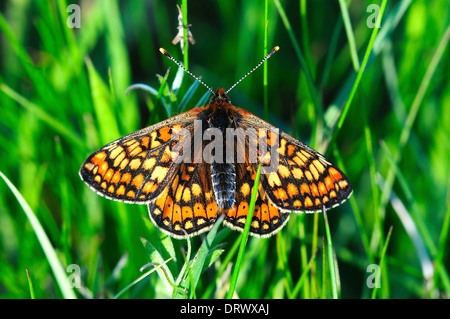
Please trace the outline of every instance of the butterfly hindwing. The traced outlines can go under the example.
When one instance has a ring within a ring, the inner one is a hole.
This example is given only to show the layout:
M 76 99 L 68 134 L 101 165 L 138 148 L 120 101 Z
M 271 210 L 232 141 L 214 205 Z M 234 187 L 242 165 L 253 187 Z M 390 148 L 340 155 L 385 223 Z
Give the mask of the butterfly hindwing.
M 214 196 L 210 178 L 207 178 L 210 168 L 205 163 L 191 164 L 182 163 L 166 189 L 156 200 L 148 205 L 150 217 L 153 222 L 164 231 L 174 237 L 179 238 L 184 238 L 188 236 L 194 236 L 211 229 L 217 218 L 218 208 Z
M 236 164 L 236 201 L 235 208 L 227 211 L 225 215 L 224 224 L 231 228 L 239 231 L 243 231 L 248 214 L 252 191 L 256 175 L 256 169 L 255 165 L 241 163 L 243 164 Z M 249 233 L 254 236 L 263 237 L 271 236 L 283 227 L 289 218 L 289 214 L 281 212 L 278 208 L 275 207 L 266 195 L 261 182 L 258 188 L 258 192 Z

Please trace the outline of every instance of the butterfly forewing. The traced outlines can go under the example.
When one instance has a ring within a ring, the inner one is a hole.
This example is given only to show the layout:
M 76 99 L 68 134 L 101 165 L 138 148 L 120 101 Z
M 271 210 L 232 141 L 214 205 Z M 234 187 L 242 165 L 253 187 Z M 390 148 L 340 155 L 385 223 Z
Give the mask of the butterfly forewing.
M 175 136 L 182 130 L 192 130 L 193 122 L 197 117 L 199 110 L 195 109 L 149 127 L 130 134 L 106 145 L 91 155 L 83 164 L 79 172 L 83 181 L 99 194 L 110 199 L 133 203 L 147 203 L 158 197 L 168 184 L 177 170 L 179 164 L 176 158 L 179 154 L 173 151 L 179 141 Z
M 275 206 L 283 211 L 290 212 L 313 212 L 322 211 L 323 206 L 327 209 L 343 203 L 351 195 L 352 189 L 346 176 L 335 166 L 316 151 L 285 133 L 280 131 L 252 114 L 245 111 L 244 125 L 264 129 L 267 148 L 267 153 L 259 154 L 259 160 L 266 164 L 271 155 L 275 154 L 276 163 L 270 163 L 276 170 L 261 175 L 261 182 L 267 195 Z M 254 143 L 260 143 L 260 138 Z

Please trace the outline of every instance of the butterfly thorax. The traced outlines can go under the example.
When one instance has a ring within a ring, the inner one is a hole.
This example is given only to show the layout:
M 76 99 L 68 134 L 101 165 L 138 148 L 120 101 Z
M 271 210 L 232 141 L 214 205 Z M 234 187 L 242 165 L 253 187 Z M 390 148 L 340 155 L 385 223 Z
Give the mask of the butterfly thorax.
M 237 129 L 239 123 L 239 115 L 238 111 L 234 106 L 230 104 L 231 101 L 222 89 L 217 89 L 216 93 L 211 99 L 209 104 L 204 111 L 204 116 L 207 123 L 207 128 L 217 129 L 220 130 L 223 141 L 223 146 L 221 154 L 215 154 L 211 163 L 211 170 L 212 184 L 216 201 L 219 209 L 232 209 L 235 203 L 236 181 L 236 174 L 234 160 L 234 154 L 227 154 L 225 145 L 227 145 L 226 134 L 227 128 Z

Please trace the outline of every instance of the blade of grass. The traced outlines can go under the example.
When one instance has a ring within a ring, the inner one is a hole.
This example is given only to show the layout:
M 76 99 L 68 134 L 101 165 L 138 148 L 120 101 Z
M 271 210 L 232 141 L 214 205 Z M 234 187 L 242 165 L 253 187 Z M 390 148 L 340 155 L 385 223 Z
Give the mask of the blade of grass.
M 63 267 L 57 255 L 55 250 L 36 216 L 28 204 L 17 189 L 7 177 L 0 171 L 0 176 L 5 182 L 15 196 L 26 215 L 35 233 L 49 263 L 62 294 L 65 299 L 76 299 L 76 296 L 74 292 L 70 287 L 67 281 L 67 277 Z
M 264 106 L 264 120 L 268 122 L 268 115 L 269 117 L 268 108 L 268 67 L 267 63 L 263 63 L 263 82 L 264 102 L 263 100 Z M 265 20 L 264 27 L 264 46 L 263 57 L 267 56 L 268 52 L 268 0 L 265 0 L 264 7 L 264 22 Z
M 391 226 L 387 235 L 386 239 L 385 239 L 383 248 L 381 253 L 380 260 L 380 264 L 379 262 L 380 268 L 380 273 L 384 271 L 388 271 L 385 268 L 386 263 L 385 260 L 387 249 L 390 239 L 392 233 L 393 227 Z M 372 293 L 371 299 L 375 299 L 378 289 L 374 287 Z
M 252 194 L 249 206 L 248 215 L 247 215 L 242 237 L 240 241 L 239 249 L 236 261 L 230 281 L 230 287 L 227 294 L 226 299 L 232 299 L 233 297 L 240 269 L 242 260 L 247 242 L 248 238 L 254 210 L 255 205 L 258 193 L 258 189 L 261 171 L 262 162 L 260 163 L 257 170 L 255 180 L 252 191 Z
M 188 30 L 187 25 L 188 27 L 188 21 L 187 17 L 188 13 L 188 7 L 187 0 L 182 0 L 182 6 L 183 26 L 183 40 L 184 44 L 183 57 L 183 64 L 187 71 L 188 69 L 189 71 L 189 62 L 188 55 L 189 47 Z
M 28 268 L 26 268 L 27 279 L 28 281 L 30 293 L 30 298 L 32 299 L 36 299 L 35 296 L 34 288 L 33 285 Z
M 353 65 L 354 71 L 358 72 L 360 67 L 358 55 L 352 26 L 347 6 L 345 0 L 339 0 L 339 3 L 346 32 L 349 46 L 350 54 Z
M 359 70 L 357 73 L 356 78 L 354 82 L 349 96 L 343 109 L 335 128 L 333 132 L 327 148 L 326 155 L 329 155 L 330 152 L 342 127 L 355 95 L 369 59 L 380 26 L 384 11 L 386 6 L 387 0 L 383 0 L 377 20 L 372 32 L 367 49 L 366 49 L 364 57 Z
M 327 253 L 329 262 L 330 270 L 331 285 L 332 289 L 332 295 L 333 299 L 338 299 L 338 283 L 337 278 L 336 265 L 334 256 L 332 240 L 330 231 L 326 212 L 325 207 L 323 207 L 323 211 L 326 231 L 327 243 Z

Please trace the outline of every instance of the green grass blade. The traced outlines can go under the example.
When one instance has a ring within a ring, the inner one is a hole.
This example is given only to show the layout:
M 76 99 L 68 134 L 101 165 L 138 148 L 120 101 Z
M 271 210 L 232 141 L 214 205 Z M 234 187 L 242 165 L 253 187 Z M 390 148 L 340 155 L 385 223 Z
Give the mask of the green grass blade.
M 239 249 L 236 261 L 234 268 L 233 273 L 230 280 L 230 287 L 227 294 L 227 299 L 232 299 L 233 297 L 243 257 L 249 234 L 251 224 L 255 205 L 258 193 L 258 188 L 261 171 L 262 162 L 260 163 L 257 170 L 255 180 L 252 191 L 252 194 L 249 206 L 248 215 L 247 215 L 242 237 L 241 237 Z
M 354 70 L 358 72 L 360 67 L 357 49 L 356 47 L 354 35 L 352 26 L 349 14 L 347 5 L 345 1 L 346 0 L 339 0 L 339 3 L 345 28 L 347 36 L 350 52 Z
M 48 261 L 52 270 L 58 285 L 64 298 L 69 299 L 76 299 L 76 296 L 73 290 L 69 285 L 67 281 L 67 276 L 54 248 L 53 247 L 42 226 L 28 204 L 17 189 L 5 175 L 0 170 L 0 176 L 5 182 L 15 196 L 26 215 L 34 231 Z
M 379 269 L 380 273 L 384 271 L 388 271 L 385 268 L 386 263 L 385 261 L 387 249 L 391 236 L 393 228 L 392 226 L 391 226 L 388 233 L 386 238 L 384 242 L 384 246 L 383 246 L 380 258 L 380 264 L 379 262 L 380 267 Z M 373 289 L 371 298 L 375 300 L 376 296 L 378 290 L 379 289 L 374 287 Z
M 381 22 L 384 12 L 386 6 L 387 0 L 383 0 L 377 20 L 376 25 L 373 29 L 364 57 L 354 82 L 349 96 L 344 107 L 331 137 L 326 154 L 328 154 L 335 143 L 337 137 L 342 127 L 355 95 L 371 54 L 372 50 Z
M 28 269 L 26 269 L 27 278 L 29 286 L 30 294 L 30 298 L 32 299 L 36 299 L 35 295 L 34 288 Z
M 326 233 L 327 241 L 327 253 L 329 262 L 330 272 L 331 283 L 332 291 L 332 295 L 333 299 L 338 299 L 338 284 L 336 264 L 334 256 L 334 251 L 332 242 L 331 233 L 329 227 L 326 211 L 327 210 L 323 209 Z

